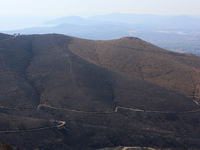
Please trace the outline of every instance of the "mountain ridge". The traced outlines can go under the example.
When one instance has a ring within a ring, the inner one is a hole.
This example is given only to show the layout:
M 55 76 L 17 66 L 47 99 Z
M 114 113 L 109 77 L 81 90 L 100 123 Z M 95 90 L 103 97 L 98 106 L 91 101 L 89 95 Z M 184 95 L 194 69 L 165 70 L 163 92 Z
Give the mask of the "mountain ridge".
M 112 49 L 112 53 L 107 53 L 104 49 L 103 53 L 101 49 L 95 50 L 95 41 L 83 41 L 79 43 L 86 43 L 91 46 L 86 48 L 86 53 L 82 47 L 87 44 L 79 45 L 77 41 L 76 47 L 71 47 L 71 51 L 72 50 L 80 56 L 85 58 L 101 66 L 106 67 L 112 70 L 113 68 L 116 72 L 120 73 L 141 79 L 147 78 L 146 80 L 165 87 L 169 88 L 167 81 L 166 82 L 161 78 L 158 83 L 154 78 L 159 78 L 159 76 L 163 74 L 168 74 L 179 69 L 175 66 L 180 64 L 180 68 L 183 69 L 182 67 L 183 62 L 186 66 L 185 71 L 186 71 L 193 76 L 192 74 L 186 70 L 191 70 L 191 67 L 194 67 L 194 69 L 197 74 L 196 78 L 197 82 L 197 86 L 199 87 L 198 75 L 200 72 L 195 69 L 199 69 L 199 65 L 198 57 L 194 55 L 190 55 L 181 53 L 177 53 L 169 51 L 164 50 L 157 47 L 146 42 L 146 48 L 137 43 L 138 42 L 143 42 L 139 39 L 135 38 L 136 43 L 130 43 L 131 38 L 123 38 L 118 40 L 109 40 L 108 42 L 102 41 L 96 41 L 99 45 L 102 44 L 107 45 L 106 49 Z M 153 66 L 149 66 L 147 67 L 149 61 L 151 65 L 150 60 L 156 61 L 160 61 L 159 65 L 163 64 L 164 65 L 157 68 L 159 69 L 153 67 L 157 64 L 155 61 Z M 128 47 L 122 47 L 123 44 L 129 45 L 132 44 L 136 46 L 132 50 Z M 113 44 L 115 47 L 115 41 L 119 42 L 121 43 L 120 48 L 112 48 Z M 130 55 L 128 54 L 133 50 L 139 57 L 134 60 L 134 54 Z M 103 61 L 108 63 L 103 65 L 95 55 L 98 55 Z M 173 74 L 174 82 L 181 80 L 179 76 L 177 79 L 177 77 Z M 191 84 L 191 91 L 187 95 L 189 98 L 194 90 Z M 117 64 L 117 66 L 112 64 L 116 59 L 121 62 Z M 172 64 L 168 59 L 168 57 L 173 60 L 177 64 Z M 168 67 L 168 69 L 163 67 L 169 65 L 164 62 L 168 61 L 171 64 Z M 115 53 L 120 58 L 114 58 L 113 53 Z M 129 63 L 136 60 L 135 65 Z M 176 69 L 174 70 L 170 69 L 173 65 Z M 146 56 L 142 53 L 146 49 Z M 131 64 L 132 66 L 127 67 L 127 64 Z M 138 64 L 141 60 L 143 64 Z M 188 80 L 186 75 L 184 80 Z M 184 88 L 188 90 L 185 86 L 181 85 Z M 88 50 L 90 55 L 84 55 L 88 53 Z M 162 55 L 165 55 L 165 58 L 162 58 Z M 137 69 L 139 71 L 134 71 L 133 69 Z M 156 51 L 158 55 L 154 55 Z M 142 60 L 146 60 L 147 58 L 148 62 Z M 180 58 L 177 61 L 176 58 Z M 146 68 L 143 71 L 142 68 Z M 177 92 L 181 92 L 178 89 Z M 187 81 L 190 82 L 195 82 L 193 81 Z M 126 39 L 129 41 L 128 42 L 125 40 Z M 111 61 L 109 63 L 110 57 Z M 157 74 L 156 76 L 155 72 L 159 74 Z M 127 54 L 123 53 L 127 52 Z M 177 71 L 177 75 L 179 74 Z M 126 43 L 123 42 L 126 41 Z M 186 85 L 189 86 L 189 84 Z M 104 56 L 106 57 L 101 57 Z M 164 79 L 165 80 L 169 79 Z
M 108 41 L 98 41 L 82 39 L 58 34 L 36 35 L 23 35 L 11 36 L 0 34 L 0 76 L 1 74 L 0 83 L 0 100 L 1 104 L 0 109 L 1 115 L 0 128 L 0 141 L 5 141 L 23 149 L 96 149 L 108 147 L 127 146 L 134 146 L 163 147 L 167 148 L 176 147 L 198 148 L 200 145 L 194 143 L 199 140 L 199 124 L 200 108 L 197 102 L 198 100 L 195 96 L 189 97 L 183 92 L 177 92 L 180 90 L 173 89 L 174 83 L 169 80 L 171 89 L 157 85 L 144 80 L 145 78 L 150 77 L 148 73 L 144 74 L 142 69 L 141 64 L 157 74 L 162 74 L 173 78 L 177 74 L 163 72 L 172 66 L 176 69 L 180 67 L 181 72 L 178 72 L 178 78 L 183 82 L 176 82 L 179 88 L 193 80 L 192 84 L 198 81 L 199 69 L 198 65 L 199 57 L 192 55 L 183 54 L 167 51 L 134 37 L 129 37 Z M 148 64 L 154 65 L 157 61 L 157 67 L 154 71 Z M 191 85 L 191 91 L 196 89 L 197 93 L 191 93 L 198 95 L 198 89 Z M 192 77 L 186 70 L 190 67 L 191 74 L 197 74 Z M 186 134 L 191 140 L 185 139 Z M 154 82 L 158 79 L 151 78 Z M 141 69 L 143 72 L 143 78 L 141 75 Z M 169 63 L 171 65 L 161 65 Z
M 77 16 L 69 16 L 61 18 L 54 20 L 50 20 L 51 24 L 47 26 L 44 24 L 39 27 L 25 28 L 20 30 L 16 30 L 4 31 L 4 33 L 11 34 L 17 33 L 26 34 L 42 34 L 55 33 L 68 35 L 87 39 L 100 40 L 104 40 L 115 39 L 120 38 L 126 36 L 131 36 L 138 37 L 142 39 L 166 49 L 178 52 L 191 53 L 200 56 L 199 45 L 199 27 L 200 21 L 199 17 L 189 16 L 162 16 L 139 14 L 107 14 L 109 15 L 92 16 L 84 19 Z
M 7 70 L 13 69 L 17 72 L 20 72 L 26 76 L 25 80 L 28 80 L 30 86 L 34 85 L 34 89 L 40 89 L 40 100 L 41 98 L 45 101 L 46 97 L 44 92 L 44 98 L 41 94 L 41 90 L 46 86 L 45 84 L 49 82 L 51 88 L 51 82 L 46 79 L 54 77 L 51 75 L 58 76 L 62 76 L 70 86 L 74 87 L 75 89 L 79 89 L 83 83 L 85 84 L 80 94 L 84 91 L 89 82 L 85 83 L 82 80 L 87 78 L 79 77 L 77 73 L 81 70 L 81 72 L 87 74 L 86 76 L 90 76 L 98 81 L 105 75 L 105 80 L 111 80 L 115 76 L 109 77 L 107 73 L 98 79 L 96 73 L 101 74 L 98 70 L 102 68 L 102 72 L 105 68 L 111 71 L 109 74 L 113 71 L 121 74 L 126 77 L 139 79 L 147 81 L 159 86 L 172 90 L 189 98 L 193 95 L 192 99 L 198 101 L 199 93 L 199 81 L 197 77 L 200 73 L 199 69 L 198 57 L 184 54 L 180 54 L 173 52 L 163 50 L 153 45 L 144 42 L 137 38 L 126 37 L 118 40 L 102 41 L 97 41 L 87 40 L 64 36 L 53 34 L 55 35 L 46 35 L 40 36 L 38 35 L 28 36 L 30 40 L 24 48 L 29 50 L 26 52 L 22 52 L 19 58 L 24 56 L 24 59 L 19 60 L 16 56 L 12 61 L 8 62 L 8 66 L 12 66 Z M 64 67 L 62 63 L 66 64 L 67 73 L 58 66 Z M 68 75 L 72 82 L 68 83 L 67 78 L 63 76 L 63 74 Z M 95 64 L 99 66 L 96 71 L 90 71 L 89 68 L 96 68 Z M 182 74 L 182 79 L 178 72 L 184 71 L 185 75 Z M 160 60 L 158 68 L 155 68 L 156 62 Z M 22 64 L 19 64 L 21 68 L 15 65 L 17 61 Z M 13 54 L 9 52 L 8 56 L 13 57 L 15 52 Z M 15 39 L 18 40 L 26 36 L 20 36 Z M 100 47 L 95 49 L 90 44 Z M 98 87 L 92 84 L 96 84 L 91 82 L 90 86 Z M 50 60 L 55 60 L 56 64 L 51 62 Z M 23 66 L 23 62 L 30 63 Z M 184 84 L 180 84 L 182 80 L 184 80 Z M 93 75 L 87 73 L 89 72 L 95 74 Z M 170 57 L 171 62 L 167 61 Z M 35 73 L 30 71 L 37 70 Z M 186 81 L 187 88 L 184 86 Z M 53 83 L 60 86 L 61 84 Z M 56 100 L 60 98 L 52 98 Z M 168 67 L 167 63 L 171 64 Z M 32 64 L 35 64 L 32 69 Z M 40 79 L 41 74 L 43 79 Z M 76 97 L 74 92 L 74 99 Z M 86 62 L 87 65 L 83 66 Z M 153 65 L 149 65 L 153 62 Z M 25 68 L 24 72 L 22 68 Z M 165 79 L 163 75 L 166 75 Z M 106 84 L 101 86 L 107 86 Z M 6 65 L 3 66 L 5 69 Z M 38 90 L 35 91 L 37 94 Z M 90 63 L 88 64 L 88 59 Z M 172 67 L 176 69 L 171 69 Z M 84 70 L 83 67 L 86 67 Z M 106 50 L 110 49 L 110 51 Z M 180 59 L 176 58 L 180 57 Z M 83 44 L 85 45 L 78 45 Z

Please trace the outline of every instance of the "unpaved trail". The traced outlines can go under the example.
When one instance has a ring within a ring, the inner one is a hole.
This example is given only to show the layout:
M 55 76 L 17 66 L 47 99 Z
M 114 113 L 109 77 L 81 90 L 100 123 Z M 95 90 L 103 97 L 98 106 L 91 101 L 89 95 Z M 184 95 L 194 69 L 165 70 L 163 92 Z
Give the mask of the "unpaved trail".
M 45 107 L 57 110 L 63 110 L 71 112 L 79 113 L 94 114 L 101 114 L 102 113 L 103 114 L 112 113 L 115 111 L 109 112 L 90 112 L 78 110 L 65 108 L 55 107 L 45 104 L 41 104 L 37 106 L 37 109 L 40 109 L 40 107 Z
M 30 132 L 44 130 L 51 128 L 60 128 L 66 124 L 66 122 L 64 121 L 52 121 L 55 122 L 60 123 L 58 125 L 54 125 L 45 127 L 41 127 L 32 129 L 18 130 L 9 130 L 11 131 L 7 130 L 9 131 L 3 130 L 5 131 L 0 131 L 0 135 L 2 133 L 17 133 L 26 132 Z
M 13 37 L 6 39 L 4 39 L 0 40 L 1 41 L 5 41 L 9 40 L 14 39 L 19 36 L 21 35 L 14 35 Z
M 64 108 L 49 106 L 51 105 L 41 104 L 37 106 L 37 109 L 40 109 L 40 107 L 45 107 L 53 109 L 62 110 L 74 112 L 79 113 L 85 113 L 92 114 L 96 113 L 101 114 L 101 113 L 103 114 L 116 113 L 120 110 L 118 109 L 122 109 L 136 112 L 154 113 L 163 113 L 170 114 L 168 113 L 179 114 L 192 113 L 199 112 L 200 110 L 200 108 L 196 110 L 188 111 L 179 112 L 165 111 L 153 111 L 138 109 L 129 108 L 125 107 L 117 106 L 114 111 L 106 112 L 90 112 L 78 110 Z
M 157 149 L 146 147 L 125 147 L 121 150 L 135 149 L 139 149 L 142 150 L 140 149 L 151 150 L 155 150 Z
M 187 111 L 179 112 L 165 111 L 155 111 L 151 110 L 153 111 L 148 110 L 136 109 L 124 107 L 117 106 L 114 112 L 118 112 L 119 108 L 120 109 L 128 110 L 138 112 L 153 113 L 164 113 L 169 114 L 170 113 L 179 114 L 192 113 L 199 112 L 200 110 L 200 108 L 196 110 Z
M 160 111 L 150 111 L 138 109 L 129 108 L 117 106 L 114 111 L 110 112 L 89 112 L 77 110 L 70 109 L 64 108 L 55 107 L 45 104 L 41 104 L 37 106 L 37 109 L 40 109 L 40 107 L 45 107 L 57 110 L 62 110 L 78 113 L 96 114 L 102 114 L 117 113 L 119 109 L 123 109 L 136 112 L 154 113 L 178 113 L 176 114 L 181 113 L 192 113 L 199 112 L 200 110 L 200 109 L 195 110 L 191 111 L 180 112 L 176 112 Z M 12 133 L 29 132 L 43 130 L 56 127 L 56 128 L 60 128 L 66 124 L 66 122 L 65 121 L 61 121 L 51 120 L 50 121 L 59 123 L 57 124 L 59 125 L 54 125 L 46 127 L 42 127 L 33 129 L 22 130 L 12 131 L 0 131 L 0 133 Z M 2 106 L 0 106 L 1 110 L 2 108 L 5 109 L 19 110 L 21 109 L 15 108 L 10 108 Z M 124 147 L 123 150 L 126 150 L 130 148 L 140 148 L 138 147 Z M 147 149 L 151 150 L 155 150 L 156 149 L 150 148 Z
M 199 112 L 200 110 L 200 108 L 195 110 L 187 111 L 180 112 L 164 111 L 154 111 L 138 109 L 129 108 L 125 107 L 117 106 L 116 107 L 114 111 L 98 112 L 83 111 L 81 110 L 72 109 L 57 107 L 51 106 L 47 104 L 39 104 L 36 109 L 41 109 L 40 108 L 40 107 L 44 107 L 53 109 L 58 110 L 62 110 L 66 111 L 79 113 L 94 114 L 103 114 L 116 113 L 121 109 L 137 112 L 153 113 L 163 113 L 170 114 L 168 113 L 179 114 L 183 114 L 192 113 Z M 0 109 L 18 110 L 23 110 L 23 108 L 12 108 L 1 106 L 0 105 Z M 36 108 L 25 108 L 28 109 L 34 109 Z
M 57 121 L 62 124 L 58 125 L 57 124 L 57 128 L 60 128 L 66 124 L 66 122 L 64 121 Z
M 120 109 L 124 109 L 137 112 L 144 112 L 144 110 L 138 109 L 129 108 L 117 106 L 115 110 L 116 113 L 120 107 Z
M 0 133 L 15 133 L 28 132 L 36 131 L 43 130 L 55 127 L 55 126 L 47 126 L 49 127 L 44 127 L 32 129 L 23 130 L 19 130 L 13 131 L 15 130 L 11 131 L 0 131 Z M 56 126 L 56 127 L 57 127 L 58 126 Z
M 200 105 L 197 101 L 193 100 L 197 105 Z

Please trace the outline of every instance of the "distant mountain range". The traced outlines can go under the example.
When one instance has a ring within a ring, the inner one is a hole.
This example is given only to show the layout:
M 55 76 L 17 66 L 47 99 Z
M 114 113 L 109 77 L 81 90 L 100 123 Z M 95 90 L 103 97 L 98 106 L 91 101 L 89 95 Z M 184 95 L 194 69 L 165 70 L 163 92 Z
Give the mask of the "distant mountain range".
M 79 149 L 83 150 L 88 149 L 112 148 L 117 147 L 121 148 L 126 147 L 138 147 L 196 149 L 200 149 L 200 123 L 199 119 L 200 113 L 200 57 L 190 54 L 184 54 L 168 51 L 137 38 L 127 37 L 107 41 L 82 39 L 58 34 L 34 35 L 17 35 L 13 36 L 4 34 L 0 34 L 0 126 L 0 140 L 13 145 L 22 149 L 41 149 L 46 150 L 53 149 L 57 150 L 64 149 Z
M 17 33 L 26 34 L 40 34 L 57 33 L 77 37 L 96 40 L 102 40 L 115 39 L 120 38 L 126 36 L 132 36 L 137 37 L 161 47 L 170 50 L 178 52 L 191 53 L 195 54 L 200 56 L 200 22 L 200 18 L 196 17 L 182 16 L 165 16 L 153 15 L 131 14 L 123 14 L 115 13 L 113 14 L 92 16 L 85 19 L 77 16 L 70 16 L 44 22 L 44 24 L 50 27 L 40 27 L 28 28 L 20 30 L 10 31 L 4 31 L 4 33 L 11 34 Z
M 199 30 L 200 29 L 199 24 L 200 26 L 200 18 L 195 18 L 187 16 L 164 16 L 145 14 L 125 14 L 115 13 L 113 14 L 93 16 L 92 16 L 87 19 L 91 20 L 95 20 L 100 21 L 123 23 L 132 24 L 137 24 L 150 25 L 157 29 L 161 29 L 172 30 L 172 29 L 177 30 L 182 30 L 195 29 Z
M 195 18 L 187 16 L 166 16 L 150 15 L 128 14 L 120 14 L 116 13 L 114 14 L 105 15 L 93 16 L 89 17 L 86 19 L 76 16 L 70 16 L 61 18 L 54 20 L 44 22 L 44 25 L 51 25 L 55 27 L 51 28 L 48 28 L 49 32 L 49 33 L 57 29 L 58 31 L 60 25 L 65 24 L 75 25 L 82 26 L 99 26 L 104 25 L 121 26 L 127 30 L 126 28 L 129 27 L 128 30 L 131 28 L 136 30 L 143 31 L 157 31 L 162 30 L 173 31 L 177 31 L 188 32 L 192 30 L 193 31 L 199 31 L 200 29 L 200 18 Z M 32 29 L 27 29 L 17 30 L 25 34 L 39 33 L 43 33 L 48 31 L 43 31 L 43 27 L 41 31 L 40 32 L 39 28 L 30 28 Z M 15 31 L 6 31 L 12 33 Z M 67 32 L 63 29 L 62 30 L 63 32 Z M 76 26 L 73 28 L 77 28 Z M 64 29 L 67 29 L 67 25 L 66 28 Z M 106 39 L 106 35 L 105 38 L 103 39 Z M 103 26 L 102 29 L 104 29 Z
M 160 29 L 173 30 L 188 30 L 195 29 L 199 30 L 200 28 L 200 18 L 195 18 L 187 16 L 163 16 L 155 15 L 135 14 L 127 14 L 113 13 L 115 14 L 102 15 L 92 16 L 85 19 L 82 18 L 77 16 L 73 16 L 65 17 L 50 21 L 45 22 L 44 24 L 56 25 L 65 24 L 85 25 L 91 25 L 110 24 L 116 24 L 120 25 L 121 24 L 126 25 L 124 24 L 131 25 L 145 25 L 148 30 L 148 26 L 153 27 L 157 30 Z

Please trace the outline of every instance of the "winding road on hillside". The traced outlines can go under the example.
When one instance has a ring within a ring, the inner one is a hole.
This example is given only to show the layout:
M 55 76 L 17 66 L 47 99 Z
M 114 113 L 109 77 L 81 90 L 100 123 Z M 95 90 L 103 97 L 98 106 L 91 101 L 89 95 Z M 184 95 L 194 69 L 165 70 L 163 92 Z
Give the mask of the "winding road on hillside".
M 17 133 L 26 132 L 30 132 L 44 130 L 51 128 L 60 128 L 66 124 L 66 122 L 65 121 L 61 121 L 51 120 L 49 121 L 58 123 L 58 125 L 54 125 L 50 126 L 42 127 L 30 129 L 18 130 L 4 130 L 0 131 L 0 135 L 2 133 Z
M 177 114 L 184 113 L 192 113 L 199 112 L 200 110 L 200 108 L 196 110 L 191 111 L 179 112 L 162 111 L 153 111 L 138 109 L 129 108 L 117 106 L 114 111 L 106 112 L 90 112 L 77 110 L 64 108 L 56 107 L 51 106 L 46 104 L 41 104 L 37 106 L 37 109 L 41 109 L 39 108 L 44 107 L 56 110 L 61 110 L 73 112 L 78 113 L 95 114 L 103 114 L 116 113 L 121 109 L 137 112 L 154 113 L 173 113 Z M 59 124 L 57 125 L 50 126 L 44 127 L 43 127 L 32 129 L 23 130 L 9 131 L 0 131 L 0 135 L 2 133 L 12 133 L 29 132 L 43 130 L 56 127 L 56 128 L 60 128 L 64 126 L 67 123 L 64 121 L 49 120 L 52 122 L 56 122 Z M 6 109 L 21 110 L 18 108 L 10 108 L 2 106 L 0 106 L 1 109 Z M 128 149 L 129 148 L 135 148 L 133 147 L 123 147 L 125 148 L 124 150 Z
M 37 109 L 41 109 L 39 108 L 44 107 L 57 110 L 61 110 L 73 112 L 78 113 L 82 113 L 93 114 L 97 113 L 99 114 L 103 114 L 116 113 L 121 109 L 137 112 L 153 113 L 170 113 L 177 114 L 192 113 L 199 112 L 200 110 L 200 108 L 195 110 L 187 111 L 180 112 L 164 111 L 158 111 L 138 109 L 129 108 L 125 107 L 117 106 L 115 107 L 114 111 L 106 112 L 95 112 L 83 111 L 74 109 L 64 108 L 51 106 L 47 104 L 39 104 L 37 107 Z M 32 109 L 32 110 L 36 108 L 13 108 L 2 106 L 0 106 L 0 109 L 16 110 L 21 110 Z M 198 103 L 195 104 L 199 105 Z
M 37 106 L 37 109 L 40 109 L 40 107 L 44 107 L 52 109 L 61 110 L 69 111 L 71 112 L 82 113 L 93 114 L 97 113 L 95 114 L 106 114 L 113 113 L 117 113 L 119 109 L 121 109 L 137 112 L 153 113 L 163 113 L 170 114 L 168 113 L 179 114 L 192 113 L 199 112 L 200 110 L 200 108 L 195 110 L 187 111 L 180 112 L 164 111 L 153 111 L 147 110 L 137 109 L 129 108 L 125 107 L 117 106 L 114 111 L 106 112 L 90 112 L 78 110 L 73 109 L 69 109 L 65 108 L 55 107 L 45 104 L 41 104 Z

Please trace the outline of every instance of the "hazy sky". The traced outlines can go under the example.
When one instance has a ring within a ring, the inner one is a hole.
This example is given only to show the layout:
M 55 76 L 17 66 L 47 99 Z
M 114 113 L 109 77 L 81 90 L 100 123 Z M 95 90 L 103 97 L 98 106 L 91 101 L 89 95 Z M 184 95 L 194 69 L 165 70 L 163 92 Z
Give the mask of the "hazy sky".
M 42 15 L 63 16 L 80 14 L 84 12 L 85 13 L 104 14 L 116 12 L 125 13 L 149 14 L 169 15 L 173 14 L 178 15 L 200 15 L 200 0 L 0 0 L 0 15 Z
M 147 14 L 170 15 L 200 15 L 200 0 L 0 0 L 0 21 L 1 19 L 0 27 L 0 31 L 11 29 L 16 29 L 33 26 L 39 24 L 44 21 L 44 19 L 48 20 L 55 19 L 61 17 L 73 15 L 77 15 L 83 17 L 91 15 L 102 14 L 117 13 L 126 13 Z

